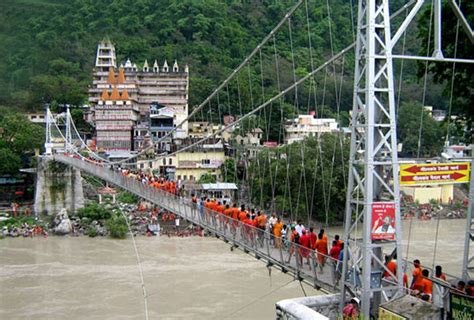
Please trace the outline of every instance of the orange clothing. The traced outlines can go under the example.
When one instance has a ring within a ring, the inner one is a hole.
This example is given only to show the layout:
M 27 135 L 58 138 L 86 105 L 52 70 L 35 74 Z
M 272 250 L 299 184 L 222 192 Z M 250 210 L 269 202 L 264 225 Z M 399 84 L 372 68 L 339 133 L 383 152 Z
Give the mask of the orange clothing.
M 319 253 L 327 255 L 328 253 L 327 247 L 327 243 L 322 239 L 318 239 L 316 242 L 315 247 L 316 251 Z
M 244 211 L 240 211 L 239 216 L 239 220 L 242 221 L 246 220 L 247 213 Z
M 223 205 L 217 205 L 216 207 L 216 211 L 223 214 L 225 210 L 225 206 Z
M 266 217 L 265 215 L 261 215 L 256 217 L 257 225 L 257 226 L 261 228 L 265 228 L 266 224 Z
M 232 214 L 232 209 L 230 208 L 224 210 L 224 215 L 228 216 L 229 218 Z
M 426 278 L 424 278 L 422 279 L 423 283 L 423 293 L 426 294 L 432 295 L 432 281 Z
M 396 273 L 397 265 L 395 261 L 392 260 L 386 264 L 387 269 L 394 275 L 396 275 Z M 391 277 L 390 273 L 384 270 L 383 277 Z
M 422 291 L 423 291 L 423 287 L 424 283 L 423 280 L 422 271 L 421 267 L 416 267 L 418 268 L 415 268 L 412 274 L 413 275 L 413 279 L 414 281 L 411 289 Z
M 282 222 L 278 222 L 274 225 L 273 229 L 273 233 L 275 237 L 279 237 L 279 239 L 282 235 L 283 222 L 282 224 Z
M 237 208 L 235 207 L 231 209 L 232 211 L 232 219 L 237 220 L 239 219 L 240 210 Z

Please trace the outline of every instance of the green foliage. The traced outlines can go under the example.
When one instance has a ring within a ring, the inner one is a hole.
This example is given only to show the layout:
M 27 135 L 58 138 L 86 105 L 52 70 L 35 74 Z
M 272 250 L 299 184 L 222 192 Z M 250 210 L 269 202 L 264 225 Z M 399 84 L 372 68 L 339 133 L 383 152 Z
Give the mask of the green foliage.
M 139 202 L 139 197 L 129 192 L 124 191 L 117 196 L 117 201 L 122 203 L 131 204 L 135 204 Z
M 6 109 L 0 107 L 0 126 L 3 130 L 0 134 L 0 174 L 16 174 L 21 167 L 29 165 L 28 157 L 34 154 L 34 149 L 40 149 L 44 142 L 44 130 L 39 126 L 30 122 L 24 115 L 15 113 Z
M 304 141 L 281 147 L 274 150 L 264 150 L 257 157 L 251 161 L 248 173 L 252 203 L 263 208 L 269 208 L 278 212 L 287 214 L 294 218 L 306 219 L 310 218 L 325 221 L 327 213 L 328 221 L 342 220 L 345 203 L 345 177 L 347 168 L 344 164 L 348 162 L 349 150 L 349 145 L 347 141 L 343 142 L 343 149 L 341 153 L 339 135 L 323 134 L 319 139 L 315 137 L 308 137 Z
M 128 231 L 127 223 L 125 219 L 122 215 L 115 215 L 110 219 L 108 220 L 106 225 L 107 229 L 110 233 L 111 238 L 121 239 L 125 239 Z
M 111 212 L 103 206 L 95 202 L 92 202 L 85 207 L 78 210 L 78 216 L 81 218 L 88 218 L 91 220 L 102 220 L 109 219 L 111 216 Z
M 418 145 L 420 125 L 422 122 L 422 129 L 420 151 L 420 157 L 428 157 L 439 156 L 440 153 L 443 147 L 443 136 L 444 132 L 439 123 L 435 121 L 421 105 L 420 103 L 413 102 L 402 104 L 399 110 L 397 132 L 398 139 L 403 145 L 402 152 L 409 156 L 417 156 L 418 152 Z
M 216 183 L 216 177 L 210 174 L 210 173 L 206 173 L 202 175 L 201 176 L 198 182 L 201 183 Z
M 57 161 L 48 161 L 48 168 L 52 173 L 56 174 L 60 173 L 64 173 L 67 168 L 67 165 Z
M 7 148 L 0 148 L 0 174 L 12 174 L 17 173 L 22 166 L 20 156 L 11 150 Z
M 224 182 L 235 183 L 237 182 L 237 178 L 236 163 L 234 158 L 229 158 L 225 160 L 221 166 L 221 171 L 223 179 Z
M 35 217 L 29 216 L 19 216 L 21 217 L 13 218 L 15 217 L 10 217 L 10 219 L 0 221 L 0 228 L 5 227 L 3 226 L 12 227 L 20 227 L 22 224 L 27 223 L 31 226 L 33 225 L 44 226 L 44 222 L 40 220 L 36 220 Z
M 444 95 L 450 98 L 453 73 L 454 72 L 452 113 L 466 117 L 468 128 L 472 129 L 472 123 L 474 120 L 474 83 L 474 68 L 473 64 L 465 63 L 445 63 L 433 62 L 428 65 L 429 72 L 433 75 L 436 82 L 442 84 L 445 88 Z M 443 1 L 442 14 L 443 12 L 442 45 L 443 55 L 446 57 L 453 57 L 471 59 L 474 51 L 474 44 L 470 41 L 463 28 L 459 25 L 459 33 L 456 37 L 457 24 L 458 20 L 447 1 Z M 429 32 L 429 23 L 431 5 L 428 5 L 419 21 L 419 28 L 418 37 L 421 43 L 427 43 L 429 38 L 431 51 L 434 48 L 433 37 L 428 38 Z M 474 20 L 474 1 L 462 1 L 461 9 L 467 20 L 472 24 Z M 430 56 L 433 52 L 427 52 L 427 45 L 420 47 L 420 54 Z M 425 64 L 419 64 L 418 74 L 421 79 L 425 71 Z M 469 132 L 464 142 L 468 143 L 472 142 L 471 132 Z
M 92 238 L 97 236 L 98 234 L 97 230 L 94 226 L 88 225 L 90 226 L 87 226 L 85 234 Z

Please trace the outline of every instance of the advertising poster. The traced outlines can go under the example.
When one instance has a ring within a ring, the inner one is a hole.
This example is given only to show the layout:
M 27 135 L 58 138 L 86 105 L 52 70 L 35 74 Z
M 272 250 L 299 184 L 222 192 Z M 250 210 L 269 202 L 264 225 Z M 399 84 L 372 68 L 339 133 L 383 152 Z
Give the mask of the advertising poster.
M 389 310 L 382 307 L 379 307 L 379 320 L 406 320 L 407 318 L 397 314 Z
M 392 202 L 375 202 L 372 206 L 372 231 L 371 236 L 372 240 L 395 240 L 395 204 Z
M 474 298 L 472 297 L 459 294 L 452 292 L 450 294 L 450 299 L 451 315 L 452 319 L 464 319 L 462 320 L 474 319 Z

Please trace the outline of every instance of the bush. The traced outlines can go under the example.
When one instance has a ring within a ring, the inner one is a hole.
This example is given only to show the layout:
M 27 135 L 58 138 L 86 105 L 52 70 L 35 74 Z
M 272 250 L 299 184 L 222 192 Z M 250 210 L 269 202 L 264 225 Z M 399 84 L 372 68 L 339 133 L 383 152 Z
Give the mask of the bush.
M 135 195 L 126 191 L 121 193 L 117 196 L 117 201 L 121 203 L 130 204 L 135 204 L 139 202 L 139 198 Z
M 106 226 L 112 238 L 121 239 L 125 239 L 127 234 L 128 230 L 127 224 L 124 217 L 120 215 L 115 215 L 117 216 L 113 216 L 109 221 L 108 219 Z
M 86 234 L 90 237 L 96 237 L 97 235 L 97 231 L 95 227 L 89 226 L 86 231 Z
M 81 218 L 88 218 L 91 220 L 100 220 L 109 219 L 111 216 L 111 212 L 107 209 L 99 204 L 95 202 L 89 204 L 85 207 L 78 210 L 78 216 Z

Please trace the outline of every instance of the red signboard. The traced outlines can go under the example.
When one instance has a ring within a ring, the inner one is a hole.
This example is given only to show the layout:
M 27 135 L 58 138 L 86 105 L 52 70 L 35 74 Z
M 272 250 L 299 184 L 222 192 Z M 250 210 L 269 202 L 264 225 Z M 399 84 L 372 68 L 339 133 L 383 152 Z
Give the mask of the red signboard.
M 395 240 L 395 204 L 392 202 L 375 202 L 372 206 L 372 231 L 371 236 L 372 240 Z

